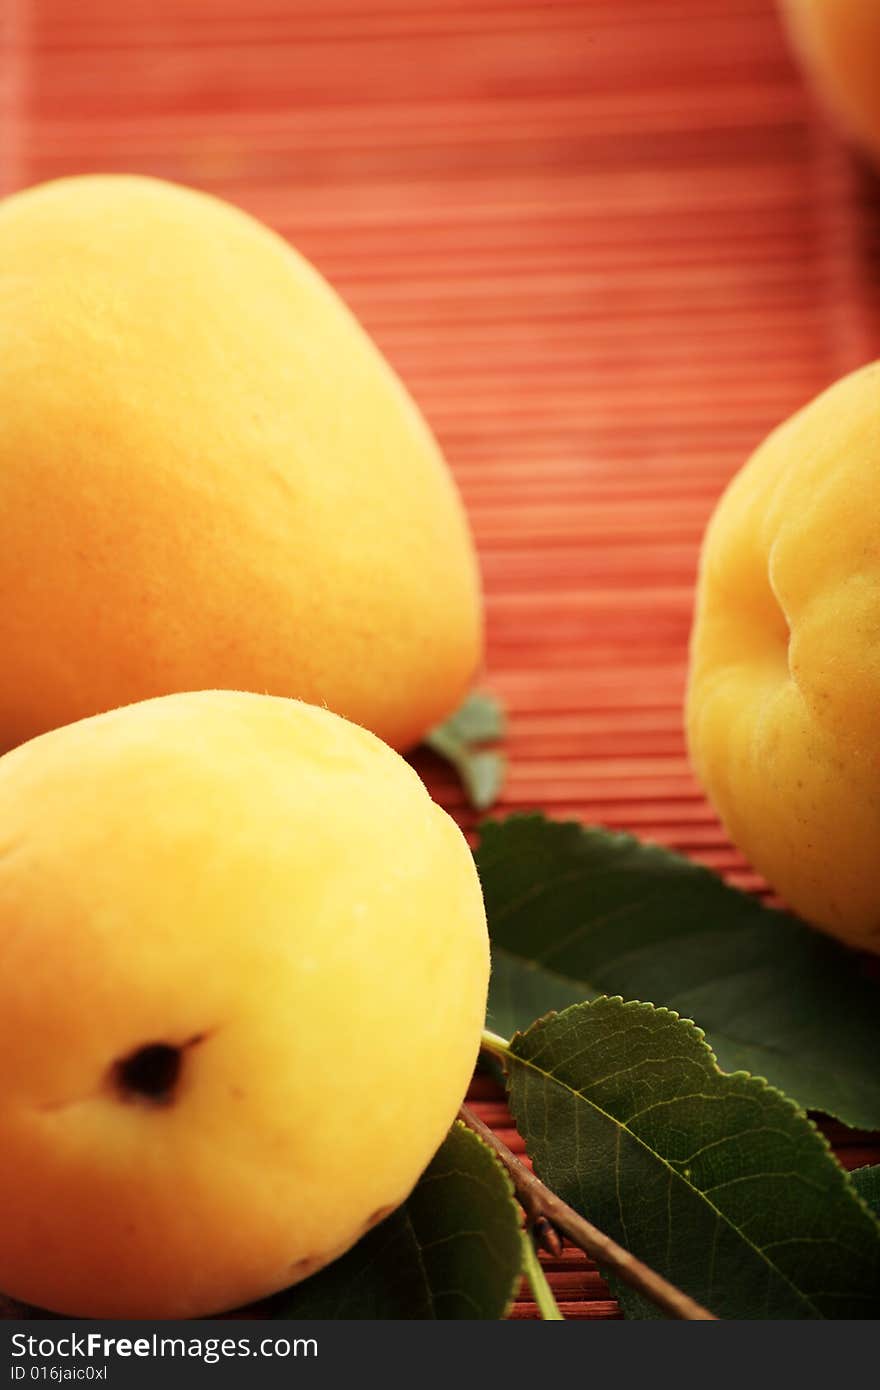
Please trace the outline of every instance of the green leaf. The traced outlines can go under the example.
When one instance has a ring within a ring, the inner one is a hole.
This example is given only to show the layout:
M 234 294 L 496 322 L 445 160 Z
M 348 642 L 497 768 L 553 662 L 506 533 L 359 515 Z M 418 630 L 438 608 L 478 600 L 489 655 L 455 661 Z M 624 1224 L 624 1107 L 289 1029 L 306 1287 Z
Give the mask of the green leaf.
M 449 762 L 456 769 L 471 804 L 477 810 L 488 810 L 497 799 L 503 784 L 507 761 L 501 752 L 481 750 L 478 745 L 499 741 L 505 734 L 505 721 L 503 708 L 497 698 L 487 693 L 473 693 L 445 723 L 437 726 L 425 736 L 424 744 Z
M 723 1319 L 880 1317 L 880 1226 L 859 1198 L 816 1127 L 785 1097 L 757 1077 L 722 1074 L 699 1029 L 670 1011 L 641 1003 L 602 998 L 548 1017 L 513 1039 L 508 1059 L 511 1108 L 539 1176 L 569 1205 Z M 629 1289 L 621 1285 L 615 1290 L 629 1316 L 650 1317 L 658 1313 Z
M 489 1002 L 489 1026 L 506 1036 L 548 1011 L 604 993 L 651 1001 L 698 1020 L 725 1070 L 743 1069 L 765 1077 L 805 1108 L 825 1111 L 856 1127 L 880 1128 L 880 986 L 866 977 L 857 956 L 786 914 L 768 908 L 678 855 L 619 834 L 529 816 L 484 823 L 477 858 L 492 938 L 493 970 Z
M 519 1285 L 522 1255 L 520 1215 L 509 1178 L 487 1146 L 458 1121 L 406 1202 L 341 1258 L 307 1280 L 285 1291 L 273 1301 L 272 1316 L 277 1318 L 360 1319 L 500 1319 L 505 1316 Z
M 850 1179 L 859 1194 L 876 1216 L 880 1217 L 880 1165 L 870 1165 L 855 1170 L 850 1173 Z
M 458 709 L 440 727 L 450 737 L 461 743 L 471 744 L 497 742 L 503 738 L 506 730 L 504 709 L 498 698 L 489 692 L 472 692 Z

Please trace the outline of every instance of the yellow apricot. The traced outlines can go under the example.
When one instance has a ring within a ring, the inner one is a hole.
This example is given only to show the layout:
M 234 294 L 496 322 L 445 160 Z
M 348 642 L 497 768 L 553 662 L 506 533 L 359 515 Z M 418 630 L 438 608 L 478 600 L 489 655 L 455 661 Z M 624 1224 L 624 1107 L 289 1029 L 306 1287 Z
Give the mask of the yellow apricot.
M 368 337 L 319 274 L 280 238 L 241 212 L 209 196 L 148 178 L 96 176 L 57 181 L 8 198 L 0 211 L 0 750 L 62 724 L 130 702 L 175 691 L 228 687 L 302 698 L 348 717 L 402 749 L 458 704 L 481 657 L 482 622 L 476 561 L 461 503 L 441 454 L 412 401 Z
M 880 362 L 846 376 L 770 435 L 732 482 L 716 509 L 704 541 L 692 644 L 687 719 L 690 748 L 696 768 L 732 839 L 795 911 L 850 944 L 880 952 L 880 543 Z
M 880 4 L 875 0 L 781 0 L 794 46 L 830 110 L 851 137 L 880 159 Z
M 475 1062 L 486 1001 L 489 949 L 479 881 L 464 838 L 405 762 L 374 736 L 328 712 L 283 698 L 225 692 L 164 696 L 47 733 L 0 758 L 0 1290 L 68 1315 L 187 1318 L 239 1305 L 304 1277 L 343 1251 L 406 1197 L 455 1117 Z

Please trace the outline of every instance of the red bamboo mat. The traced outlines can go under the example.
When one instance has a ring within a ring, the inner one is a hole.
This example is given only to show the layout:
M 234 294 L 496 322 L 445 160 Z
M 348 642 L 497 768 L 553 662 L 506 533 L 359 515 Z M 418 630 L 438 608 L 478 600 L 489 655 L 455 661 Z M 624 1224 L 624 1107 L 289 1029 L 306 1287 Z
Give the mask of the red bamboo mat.
M 816 111 L 788 54 L 771 0 L 6 0 L 0 7 L 0 192 L 62 174 L 99 170 L 141 171 L 196 185 L 236 201 L 289 236 L 340 289 L 408 383 L 440 437 L 468 505 L 481 555 L 488 607 L 488 681 L 509 706 L 511 768 L 501 810 L 532 808 L 629 829 L 688 853 L 750 887 L 759 885 L 726 841 L 689 772 L 681 729 L 681 701 L 696 559 L 701 531 L 721 487 L 767 430 L 834 378 L 880 352 L 880 198 L 872 176 L 840 146 Z M 615 1305 L 587 1260 L 569 1251 L 549 1272 L 566 1316 L 614 1317 Z M 473 1101 L 485 1118 L 516 1144 L 500 1095 L 480 1082 Z M 429 760 L 419 764 L 441 801 L 471 823 L 453 780 Z M 828 1128 L 847 1164 L 878 1160 L 870 1138 Z M 535 1315 L 525 1296 L 514 1316 Z

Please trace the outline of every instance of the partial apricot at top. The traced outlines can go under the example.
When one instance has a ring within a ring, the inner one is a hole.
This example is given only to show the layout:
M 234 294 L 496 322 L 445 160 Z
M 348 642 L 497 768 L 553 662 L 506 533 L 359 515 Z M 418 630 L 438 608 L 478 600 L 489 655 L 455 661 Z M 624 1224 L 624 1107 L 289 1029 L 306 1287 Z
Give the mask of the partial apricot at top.
M 780 0 L 794 47 L 826 106 L 845 134 L 880 162 L 880 4 L 875 0 Z

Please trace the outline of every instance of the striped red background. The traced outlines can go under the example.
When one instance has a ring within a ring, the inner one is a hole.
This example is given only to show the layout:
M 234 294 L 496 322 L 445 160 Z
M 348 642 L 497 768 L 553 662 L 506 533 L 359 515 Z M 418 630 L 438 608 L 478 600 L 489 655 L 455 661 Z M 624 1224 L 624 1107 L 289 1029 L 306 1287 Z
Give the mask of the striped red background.
M 721 487 L 768 428 L 842 372 L 877 354 L 880 337 L 880 198 L 871 175 L 844 151 L 816 111 L 789 56 L 771 0 L 234 0 L 7 0 L 0 8 L 0 192 L 61 174 L 94 170 L 138 170 L 194 184 L 233 199 L 289 236 L 339 288 L 409 384 L 443 442 L 470 511 L 486 578 L 489 683 L 509 705 L 511 769 L 501 809 L 534 808 L 635 830 L 755 885 L 700 795 L 688 767 L 681 729 L 681 702 L 695 567 L 701 531 Z M 615 1309 L 588 1263 L 572 1251 L 551 1274 L 567 1315 L 605 1318 Z M 420 764 L 441 799 L 470 821 L 451 778 L 427 760 Z M 475 1095 L 480 1111 L 498 1128 L 509 1123 L 497 1095 L 484 1085 Z M 867 1161 L 867 1139 L 836 1133 L 846 1162 Z

